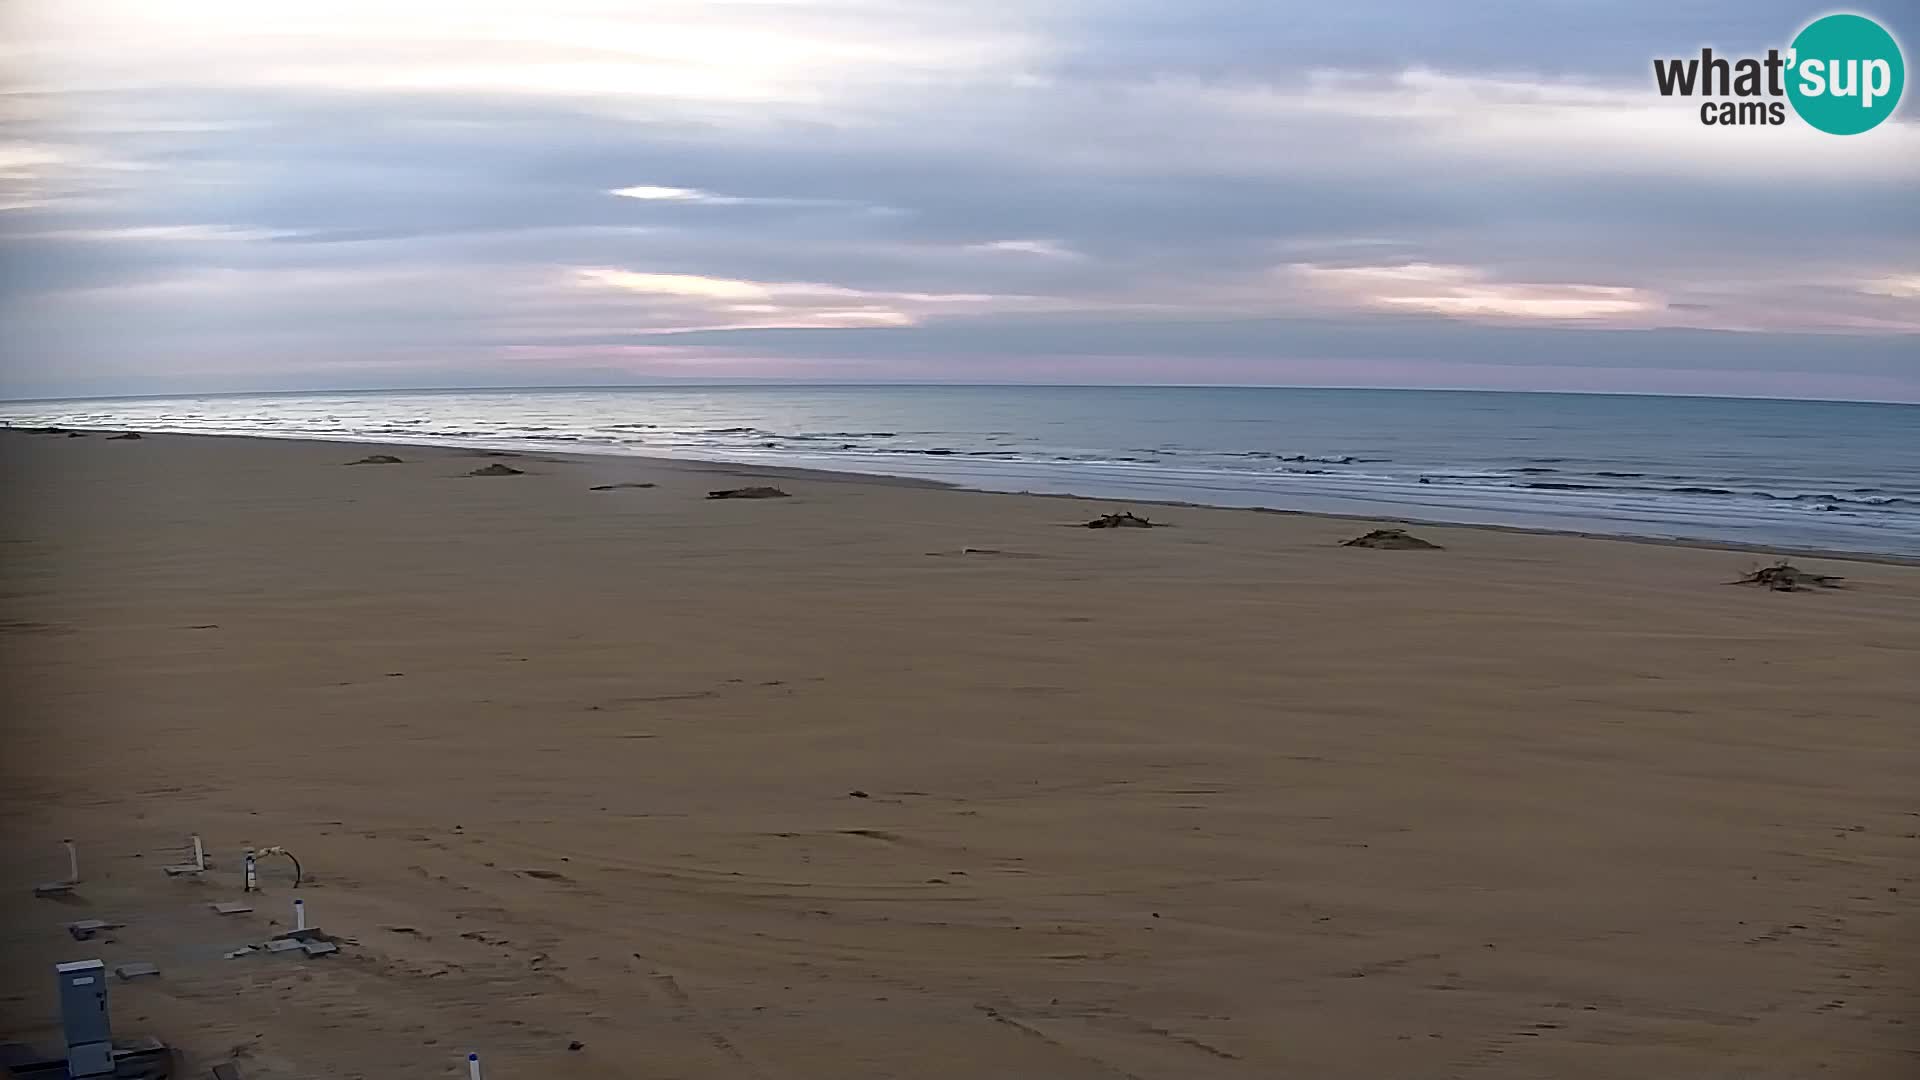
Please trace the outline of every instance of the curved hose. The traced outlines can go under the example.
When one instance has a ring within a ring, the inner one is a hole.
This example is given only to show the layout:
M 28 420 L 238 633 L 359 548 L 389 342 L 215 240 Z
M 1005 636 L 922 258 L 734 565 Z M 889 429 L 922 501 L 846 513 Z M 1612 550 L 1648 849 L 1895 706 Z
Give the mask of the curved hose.
M 289 851 L 282 847 L 275 846 L 263 849 L 256 853 L 256 857 L 264 857 L 270 855 L 282 855 L 289 859 L 295 869 L 295 879 L 292 886 L 297 888 L 303 883 L 303 869 L 298 859 Z

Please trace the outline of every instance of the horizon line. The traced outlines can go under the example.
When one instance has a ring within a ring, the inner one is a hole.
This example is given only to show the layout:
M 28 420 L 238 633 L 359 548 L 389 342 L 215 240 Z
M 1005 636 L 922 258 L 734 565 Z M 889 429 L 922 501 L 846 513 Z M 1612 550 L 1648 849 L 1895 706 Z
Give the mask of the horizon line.
M 1799 397 L 1725 394 L 1595 390 L 1543 390 L 1450 386 L 1339 386 L 1268 383 L 984 382 L 913 380 L 794 380 L 745 378 L 729 380 L 662 380 L 634 383 L 553 384 L 503 384 L 452 386 L 324 387 L 272 390 L 238 390 L 0 398 L 0 405 L 41 404 L 68 402 L 156 400 L 211 397 L 307 396 L 334 394 L 382 394 L 488 392 L 538 392 L 724 388 L 797 388 L 1050 389 L 1226 389 L 1409 393 L 1469 393 L 1557 396 L 1653 398 L 1888 405 L 1920 407 L 1920 400 Z

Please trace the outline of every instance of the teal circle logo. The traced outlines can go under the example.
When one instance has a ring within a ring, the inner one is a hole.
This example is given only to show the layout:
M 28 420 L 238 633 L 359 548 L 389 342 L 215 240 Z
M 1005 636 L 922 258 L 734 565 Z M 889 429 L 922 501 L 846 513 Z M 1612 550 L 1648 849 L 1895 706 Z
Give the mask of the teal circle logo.
M 1854 14 L 1831 14 L 1816 20 L 1800 31 L 1790 46 L 1787 94 L 1797 114 L 1810 125 L 1829 134 L 1850 135 L 1869 131 L 1892 114 L 1904 89 L 1904 60 L 1898 44 L 1890 33 L 1873 20 Z

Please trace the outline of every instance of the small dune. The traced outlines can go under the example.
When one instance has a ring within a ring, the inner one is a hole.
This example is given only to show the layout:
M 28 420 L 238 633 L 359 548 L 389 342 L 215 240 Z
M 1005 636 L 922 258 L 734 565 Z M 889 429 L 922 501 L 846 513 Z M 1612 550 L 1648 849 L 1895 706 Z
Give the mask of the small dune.
M 1424 549 L 1429 550 L 1443 550 L 1442 546 L 1412 535 L 1403 529 L 1395 528 L 1386 528 L 1374 530 L 1343 542 L 1341 546 L 1406 550 Z
M 402 463 L 402 459 L 396 456 L 385 454 L 373 454 L 345 464 L 352 465 L 391 464 Z
M 1164 523 L 1156 523 L 1130 512 L 1109 513 L 1084 523 L 1082 527 L 1090 529 L 1134 528 L 1146 528 L 1163 527 Z
M 1818 588 L 1842 588 L 1838 583 L 1844 579 L 1838 576 L 1824 575 L 1800 569 L 1785 561 L 1781 561 L 1772 565 L 1750 571 L 1730 584 L 1759 586 L 1775 591 L 1790 592 Z
M 788 493 L 776 487 L 766 486 L 753 486 L 744 488 L 709 491 L 707 499 L 761 499 L 790 497 Z
M 493 476 L 524 475 L 524 471 L 499 463 L 495 463 L 469 471 L 469 476 Z

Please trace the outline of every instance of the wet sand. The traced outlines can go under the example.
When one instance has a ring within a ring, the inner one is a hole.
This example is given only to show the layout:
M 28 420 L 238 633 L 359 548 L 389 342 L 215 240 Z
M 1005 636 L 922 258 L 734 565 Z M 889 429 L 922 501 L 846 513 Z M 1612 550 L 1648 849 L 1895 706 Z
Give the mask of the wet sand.
M 1848 588 L 1786 595 L 1724 585 L 1758 560 L 1745 552 L 1456 527 L 1416 527 L 1445 551 L 1354 550 L 1337 542 L 1380 523 L 1202 508 L 1134 507 L 1172 528 L 1093 531 L 1063 526 L 1124 506 L 640 459 L 490 458 L 459 450 L 157 435 L 133 442 L 5 432 L 0 635 L 7 695 L 1 993 L 7 1035 L 53 1036 L 50 963 L 83 957 L 160 963 L 161 976 L 112 987 L 117 1030 L 172 1039 L 200 1072 L 238 1047 L 249 1078 L 462 1076 L 469 1048 L 485 1054 L 489 1077 L 869 1078 L 1908 1077 L 1920 1069 L 1914 905 L 1920 840 L 1920 567 L 1813 559 Z M 268 859 L 254 915 L 215 917 L 205 903 L 239 898 L 239 851 L 283 844 L 302 860 L 313 922 L 347 941 L 334 957 L 222 956 L 289 923 L 288 864 Z M 69 901 L 34 900 L 30 885 L 62 875 L 61 837 L 80 843 L 84 880 Z M 196 830 L 217 861 L 199 880 L 161 874 Z M 792 498 L 712 501 L 707 490 L 771 483 Z M 81 945 L 59 927 L 82 917 L 129 924 Z M 344 466 L 377 451 L 401 464 Z M 498 462 L 523 475 L 467 476 Z

